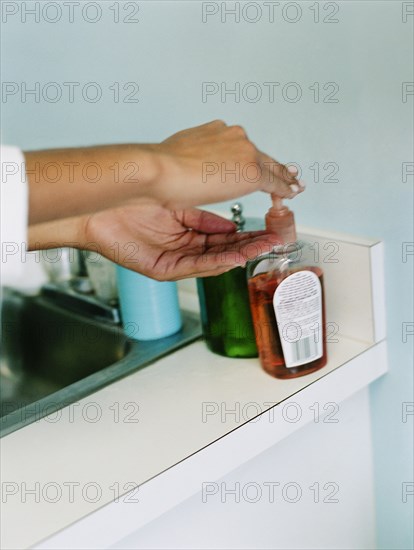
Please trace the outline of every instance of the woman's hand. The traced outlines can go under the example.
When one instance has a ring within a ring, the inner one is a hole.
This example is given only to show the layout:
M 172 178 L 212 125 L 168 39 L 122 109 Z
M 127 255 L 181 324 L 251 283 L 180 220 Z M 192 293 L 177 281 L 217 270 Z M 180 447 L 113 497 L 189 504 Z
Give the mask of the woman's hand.
M 303 189 L 303 184 L 296 179 L 297 171 L 294 167 L 288 168 L 257 149 L 240 126 L 227 126 L 223 121 L 214 121 L 207 124 L 179 132 L 158 145 L 152 146 L 159 162 L 160 174 L 149 190 L 158 202 L 170 208 L 185 208 L 196 205 L 213 203 L 235 198 L 259 190 L 274 193 L 283 198 L 292 198 Z
M 274 237 L 263 232 L 235 233 L 236 227 L 232 222 L 208 212 L 196 209 L 180 210 L 169 210 L 157 205 L 153 206 L 134 204 L 99 212 L 87 217 L 69 219 L 32 226 L 29 231 L 30 248 L 53 248 L 57 246 L 69 246 L 96 251 L 113 261 L 157 280 L 174 280 L 188 277 L 217 275 L 241 265 L 245 265 L 246 261 L 270 250 L 277 241 Z M 51 234 L 55 240 L 51 241 Z
M 160 206 L 146 207 L 139 205 L 129 205 L 117 209 L 98 213 L 90 217 L 85 228 L 85 238 L 90 242 L 98 242 L 102 255 L 126 267 L 158 280 L 174 280 L 188 277 L 217 275 L 238 266 L 244 266 L 247 260 L 255 258 L 258 254 L 269 252 L 272 245 L 276 244 L 276 239 L 262 232 L 244 233 L 235 233 L 236 227 L 232 222 L 208 212 L 196 209 L 180 210 L 169 210 Z

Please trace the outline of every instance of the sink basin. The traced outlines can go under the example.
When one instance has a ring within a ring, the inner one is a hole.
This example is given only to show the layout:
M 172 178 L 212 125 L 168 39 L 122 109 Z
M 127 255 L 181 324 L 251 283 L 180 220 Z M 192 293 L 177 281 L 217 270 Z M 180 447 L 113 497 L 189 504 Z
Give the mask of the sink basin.
M 2 307 L 2 350 L 0 368 L 0 437 L 81 399 L 118 379 L 148 365 L 155 360 L 170 352 L 199 338 L 202 333 L 198 316 L 183 311 L 183 327 L 178 333 L 163 339 L 141 342 L 127 338 L 119 324 L 96 319 L 69 308 L 42 294 L 32 296 L 10 289 L 4 289 Z

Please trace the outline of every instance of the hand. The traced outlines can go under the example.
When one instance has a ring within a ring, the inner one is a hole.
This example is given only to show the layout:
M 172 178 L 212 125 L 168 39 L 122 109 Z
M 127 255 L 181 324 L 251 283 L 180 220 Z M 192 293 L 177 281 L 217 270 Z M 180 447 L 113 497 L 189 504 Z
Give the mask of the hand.
M 179 132 L 158 145 L 152 146 L 161 167 L 159 176 L 149 190 L 159 203 L 169 208 L 182 208 L 232 199 L 259 190 L 274 193 L 283 198 L 292 198 L 304 189 L 303 184 L 296 179 L 297 172 L 294 167 L 288 168 L 257 149 L 240 126 L 227 126 L 223 121 L 215 121 L 207 124 Z
M 89 216 L 69 218 L 29 226 L 29 249 L 34 250 L 69 246 L 98 252 L 112 261 L 157 280 L 176 280 L 181 278 L 211 276 L 220 274 L 239 266 L 244 266 L 247 260 L 251 260 L 262 253 L 269 252 L 278 241 L 276 237 L 262 231 L 237 233 L 235 223 L 214 214 L 197 209 L 177 210 L 170 210 L 158 205 L 143 205 L 139 203 L 102 211 Z
M 264 232 L 237 233 L 235 224 L 211 213 L 195 209 L 171 211 L 160 206 L 152 206 L 137 204 L 132 204 L 94 214 L 84 220 L 82 232 L 83 248 L 97 251 L 109 259 L 128 268 L 158 280 L 175 280 L 188 277 L 217 275 L 244 264 L 249 260 L 262 253 L 270 251 L 271 247 L 277 243 L 275 237 Z

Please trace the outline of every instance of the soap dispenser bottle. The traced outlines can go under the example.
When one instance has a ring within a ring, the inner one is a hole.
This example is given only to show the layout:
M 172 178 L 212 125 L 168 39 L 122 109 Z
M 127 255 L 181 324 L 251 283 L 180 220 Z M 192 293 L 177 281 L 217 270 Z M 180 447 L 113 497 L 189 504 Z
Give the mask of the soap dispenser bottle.
M 325 311 L 322 269 L 315 264 L 310 253 L 310 247 L 297 239 L 293 212 L 288 209 L 277 196 L 272 195 L 273 204 L 265 218 L 267 232 L 277 235 L 280 243 L 271 252 L 258 257 L 247 264 L 248 285 L 253 321 L 261 364 L 265 371 L 274 377 L 284 379 L 293 378 L 314 372 L 326 365 L 327 360 L 325 326 Z
M 218 276 L 206 277 L 197 279 L 197 284 L 203 333 L 208 348 L 215 353 L 225 356 L 243 358 L 254 357 L 258 355 L 250 308 L 247 284 L 246 268 L 239 267 Z M 238 203 L 233 205 L 231 210 L 233 215 L 232 220 L 237 226 L 237 231 L 247 230 L 251 231 L 264 229 L 262 220 L 255 218 L 244 218 L 242 214 L 242 205 Z

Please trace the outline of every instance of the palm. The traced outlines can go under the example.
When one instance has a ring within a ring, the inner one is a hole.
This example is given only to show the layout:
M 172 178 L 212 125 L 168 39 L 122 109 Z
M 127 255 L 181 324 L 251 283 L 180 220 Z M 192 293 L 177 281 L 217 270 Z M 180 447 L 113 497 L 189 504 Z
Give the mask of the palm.
M 108 258 L 126 267 L 159 280 L 173 280 L 185 277 L 215 275 L 244 264 L 246 260 L 268 250 L 274 242 L 274 238 L 261 232 L 247 233 L 235 233 L 235 226 L 230 222 L 212 214 L 195 209 L 174 211 L 152 204 L 130 204 L 121 207 L 96 213 L 89 217 L 86 230 L 90 248 L 94 248 L 90 243 L 97 243 L 99 251 Z

